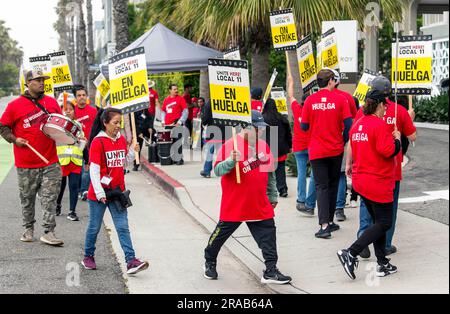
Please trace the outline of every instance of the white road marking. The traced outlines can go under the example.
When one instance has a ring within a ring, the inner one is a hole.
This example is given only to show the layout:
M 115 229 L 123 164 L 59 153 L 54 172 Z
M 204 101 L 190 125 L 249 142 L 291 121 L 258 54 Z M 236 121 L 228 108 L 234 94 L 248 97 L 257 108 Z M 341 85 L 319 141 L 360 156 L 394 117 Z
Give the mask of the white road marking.
M 428 195 L 424 196 L 416 197 L 405 198 L 399 199 L 399 203 L 401 204 L 416 203 L 420 203 L 428 201 L 439 200 L 449 200 L 449 190 L 442 190 L 440 191 L 435 191 L 425 192 L 423 193 Z

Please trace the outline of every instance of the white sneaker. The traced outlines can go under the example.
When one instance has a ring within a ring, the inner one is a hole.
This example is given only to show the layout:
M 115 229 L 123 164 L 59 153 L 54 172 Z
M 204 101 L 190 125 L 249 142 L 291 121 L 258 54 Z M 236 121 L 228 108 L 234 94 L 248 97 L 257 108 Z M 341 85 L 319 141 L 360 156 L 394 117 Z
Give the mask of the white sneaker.
M 33 242 L 34 240 L 33 236 L 34 234 L 34 230 L 32 228 L 28 228 L 23 234 L 20 239 L 20 241 L 25 242 Z
M 53 246 L 61 246 L 65 243 L 60 239 L 58 239 L 53 231 L 51 231 L 41 236 L 40 241 L 46 244 Z

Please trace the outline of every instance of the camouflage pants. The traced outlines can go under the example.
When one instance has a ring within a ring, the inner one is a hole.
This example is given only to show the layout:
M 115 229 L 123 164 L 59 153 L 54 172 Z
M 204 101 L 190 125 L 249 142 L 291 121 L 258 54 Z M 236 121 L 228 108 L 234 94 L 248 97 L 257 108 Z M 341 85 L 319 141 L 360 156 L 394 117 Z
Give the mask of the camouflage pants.
M 47 167 L 34 169 L 17 168 L 19 191 L 22 209 L 23 223 L 24 228 L 33 228 L 35 221 L 35 206 L 36 196 L 38 192 L 41 199 L 41 205 L 43 213 L 43 226 L 46 231 L 53 231 L 56 225 L 56 219 L 55 221 L 56 212 L 57 198 L 60 190 L 62 175 L 60 165 L 57 163 Z

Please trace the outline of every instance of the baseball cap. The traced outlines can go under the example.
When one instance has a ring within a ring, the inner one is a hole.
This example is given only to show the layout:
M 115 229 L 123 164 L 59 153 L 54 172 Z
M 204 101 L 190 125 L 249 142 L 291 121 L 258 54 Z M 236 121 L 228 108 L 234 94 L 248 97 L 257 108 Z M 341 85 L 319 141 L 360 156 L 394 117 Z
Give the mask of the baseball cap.
M 366 100 L 369 99 L 376 100 L 374 101 L 381 102 L 386 100 L 386 97 L 384 93 L 378 90 L 374 89 L 373 89 L 369 91 L 366 96 Z
M 42 78 L 45 80 L 47 80 L 51 78 L 50 76 L 46 76 L 42 71 L 43 70 L 28 70 L 30 71 L 26 71 L 24 75 L 26 83 L 27 82 L 31 80 L 35 80 L 41 78 Z
M 255 87 L 251 89 L 251 95 L 252 99 L 261 99 L 262 95 L 263 95 L 263 91 L 262 88 L 258 87 Z
M 263 116 L 262 115 L 259 111 L 255 110 L 252 110 L 252 124 L 253 126 L 258 128 L 259 127 L 267 127 L 268 125 L 264 120 Z
M 380 92 L 385 95 L 384 96 L 385 98 L 390 96 L 392 93 L 392 85 L 390 81 L 390 80 L 383 76 L 378 76 L 371 81 L 370 86 L 372 90 L 376 90 Z
M 149 80 L 148 83 L 149 88 L 152 88 L 156 85 L 155 81 L 151 80 Z
M 340 73 L 336 70 L 326 67 L 321 69 L 324 71 L 329 71 L 333 73 L 333 77 L 336 82 L 337 80 L 337 83 L 340 83 Z

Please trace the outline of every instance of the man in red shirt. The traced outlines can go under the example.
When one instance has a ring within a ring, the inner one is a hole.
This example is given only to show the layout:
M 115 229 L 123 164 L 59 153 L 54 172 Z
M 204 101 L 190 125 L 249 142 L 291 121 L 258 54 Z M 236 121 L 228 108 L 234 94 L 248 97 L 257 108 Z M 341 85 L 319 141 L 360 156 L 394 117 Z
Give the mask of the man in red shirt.
M 256 87 L 251 89 L 251 108 L 252 110 L 256 110 L 262 113 L 263 109 L 263 103 L 262 99 L 263 95 L 263 91 L 260 87 Z
M 318 238 L 327 239 L 331 237 L 331 233 L 340 229 L 338 225 L 334 223 L 334 217 L 339 181 L 340 172 L 343 156 L 344 146 L 348 139 L 348 132 L 352 124 L 352 119 L 347 101 L 341 96 L 333 92 L 338 79 L 331 69 L 324 68 L 317 74 L 317 80 L 320 90 L 316 93 L 308 97 L 303 108 L 301 126 L 304 131 L 311 130 L 311 137 L 309 145 L 309 155 L 314 175 L 319 213 L 319 223 L 321 227 L 315 236 Z
M 278 203 L 277 197 L 276 180 L 274 176 L 274 158 L 267 143 L 260 139 L 267 125 L 262 115 L 259 111 L 252 110 L 252 125 L 241 131 L 237 138 L 237 150 L 234 149 L 234 139 L 227 140 L 219 151 L 214 168 L 215 175 L 222 178 L 222 197 L 220 213 L 220 220 L 215 230 L 212 234 L 205 251 L 205 278 L 212 280 L 218 279 L 216 267 L 218 254 L 223 245 L 242 223 L 246 223 L 261 250 L 265 261 L 266 269 L 261 280 L 262 283 L 285 284 L 289 283 L 292 279 L 282 274 L 276 267 L 278 259 L 276 243 L 276 230 L 274 218 L 274 210 Z M 239 164 L 241 183 L 237 184 L 236 165 Z
M 183 154 L 183 135 L 187 136 L 187 131 L 183 126 L 187 121 L 189 112 L 184 98 L 178 95 L 178 88 L 176 84 L 171 84 L 169 87 L 169 96 L 164 100 L 163 105 L 161 109 L 161 117 L 163 122 L 163 126 L 173 126 L 177 127 L 173 131 L 172 136 L 177 141 L 173 144 L 178 146 L 177 153 L 173 159 L 177 165 L 184 165 Z
M 150 138 L 150 141 L 153 142 L 154 134 L 155 134 L 154 127 L 154 122 L 156 114 L 156 108 L 160 109 L 161 107 L 160 103 L 159 102 L 159 96 L 157 92 L 153 87 L 155 86 L 155 82 L 154 81 L 150 81 L 148 82 L 149 86 L 149 98 L 150 102 L 148 110 L 148 115 L 146 118 L 144 123 L 148 130 Z
M 82 126 L 83 132 L 86 138 L 89 139 L 92 127 L 97 114 L 97 109 L 91 105 L 91 103 L 88 97 L 87 89 L 82 85 L 76 85 L 73 91 L 75 98 L 73 102 L 75 106 L 75 118 Z M 83 166 L 80 185 L 80 194 L 83 201 L 87 201 L 87 193 L 89 186 L 90 182 L 89 171 L 89 164 L 84 164 Z M 91 145 L 88 143 L 88 147 Z
M 188 110 L 188 117 L 185 124 L 187 129 L 189 130 L 189 136 L 185 140 L 190 143 L 191 143 L 190 138 L 192 133 L 193 125 L 194 114 L 195 104 L 191 95 L 192 94 L 193 86 L 190 84 L 185 84 L 184 87 L 184 92 L 183 97 L 186 103 Z
M 57 154 L 55 142 L 44 134 L 41 130 L 41 125 L 45 123 L 49 113 L 62 114 L 61 110 L 56 100 L 44 94 L 44 81 L 50 78 L 39 71 L 32 70 L 25 73 L 25 79 L 28 90 L 22 95 L 9 104 L 0 119 L 0 135 L 7 141 L 14 144 L 14 155 L 17 172 L 23 219 L 23 225 L 26 229 L 20 240 L 24 242 L 34 242 L 35 205 L 36 195 L 40 191 L 43 220 L 44 235 L 40 237 L 40 241 L 46 244 L 54 246 L 61 246 L 65 243 L 56 237 L 54 232 L 56 225 L 55 217 L 58 197 L 62 176 Z M 28 145 L 32 146 L 49 161 L 48 165 L 32 152 Z
M 403 106 L 397 105 L 388 98 L 392 95 L 392 84 L 386 77 L 380 76 L 371 81 L 371 90 L 380 91 L 386 98 L 387 109 L 384 117 L 384 121 L 389 127 L 393 131 L 396 127 L 400 133 L 410 141 L 414 142 L 417 138 L 417 130 L 413 123 L 414 111 L 408 112 Z M 396 222 L 398 207 L 398 203 L 400 188 L 400 184 L 402 180 L 402 170 L 403 154 L 401 153 L 395 157 L 395 170 L 394 174 L 395 182 L 394 196 L 393 217 L 393 221 L 391 229 L 387 233 L 386 248 L 387 256 L 397 252 L 397 248 L 392 243 Z M 360 207 L 360 225 L 358 235 L 359 236 L 368 228 L 372 225 L 372 219 L 368 213 L 365 203 L 362 200 Z M 361 255 L 362 258 L 370 258 L 370 249 L 366 247 Z M 361 108 L 357 114 L 356 121 L 363 116 L 363 108 Z M 395 119 L 395 114 L 396 108 L 397 106 L 397 119 Z

